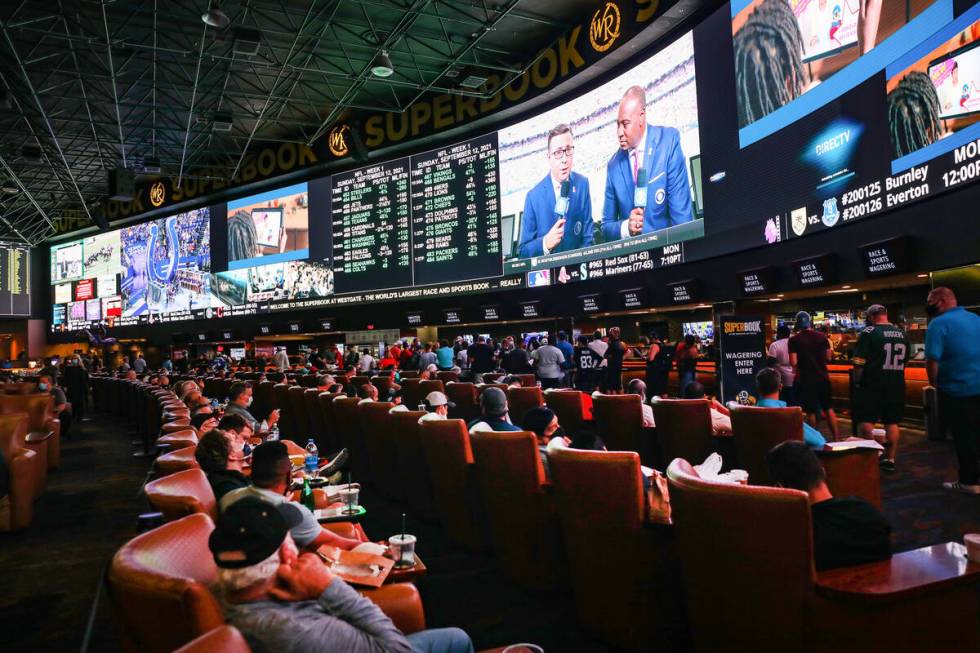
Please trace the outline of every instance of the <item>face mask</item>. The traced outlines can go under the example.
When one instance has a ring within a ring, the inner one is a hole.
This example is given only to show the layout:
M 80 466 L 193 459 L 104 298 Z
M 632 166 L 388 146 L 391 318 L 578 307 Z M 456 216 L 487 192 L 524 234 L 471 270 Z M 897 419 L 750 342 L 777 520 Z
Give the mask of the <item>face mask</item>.
M 40 391 L 47 391 L 48 389 L 48 384 L 46 383 L 39 383 L 39 387 L 38 385 Z
M 250 407 L 251 406 L 253 401 L 253 397 L 249 397 L 247 400 L 246 405 L 246 407 Z
M 928 302 L 925 308 L 927 316 L 931 318 L 937 316 L 939 311 L 939 306 Z
M 553 432 L 551 437 L 552 439 L 565 437 L 565 432 L 563 426 L 558 426 L 554 432 Z

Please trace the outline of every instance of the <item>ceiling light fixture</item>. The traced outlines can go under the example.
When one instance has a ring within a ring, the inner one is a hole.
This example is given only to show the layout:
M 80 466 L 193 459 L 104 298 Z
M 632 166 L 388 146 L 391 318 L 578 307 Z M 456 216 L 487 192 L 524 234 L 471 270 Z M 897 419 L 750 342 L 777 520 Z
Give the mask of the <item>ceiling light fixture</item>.
M 218 3 L 216 1 L 209 9 L 207 12 L 201 15 L 201 20 L 208 26 L 221 30 L 227 27 L 231 22 L 229 17 L 221 9 Z
M 394 72 L 393 64 L 386 50 L 381 50 L 375 57 L 371 63 L 371 72 L 375 77 L 384 78 L 391 76 Z

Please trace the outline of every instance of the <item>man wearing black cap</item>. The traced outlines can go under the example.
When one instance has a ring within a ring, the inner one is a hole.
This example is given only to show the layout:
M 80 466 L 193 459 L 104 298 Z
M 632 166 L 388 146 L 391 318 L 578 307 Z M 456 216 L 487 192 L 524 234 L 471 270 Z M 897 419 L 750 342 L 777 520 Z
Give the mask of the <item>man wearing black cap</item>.
M 545 406 L 531 408 L 526 414 L 523 421 L 523 429 L 535 433 L 537 441 L 539 453 L 546 479 L 550 480 L 550 471 L 548 459 L 548 453 L 557 449 L 566 448 L 570 445 L 570 439 L 566 437 L 563 428 L 559 424 L 557 416 L 551 409 Z
M 343 537 L 321 527 L 314 514 L 306 507 L 300 503 L 289 500 L 286 495 L 291 484 L 292 466 L 286 445 L 280 441 L 265 442 L 254 449 L 252 456 L 251 486 L 228 492 L 219 502 L 219 509 L 223 512 L 237 502 L 246 499 L 259 499 L 275 505 L 291 523 L 290 532 L 297 545 L 305 549 L 315 550 L 325 544 L 349 551 L 361 542 L 355 539 Z M 295 513 L 299 518 L 293 519 Z
M 818 416 L 824 414 L 835 440 L 839 439 L 839 430 L 834 409 L 831 401 L 832 395 L 827 363 L 832 359 L 833 351 L 826 335 L 812 328 L 812 317 L 805 311 L 800 311 L 796 316 L 796 326 L 798 333 L 790 338 L 788 348 L 794 375 L 794 387 L 797 394 L 797 399 L 806 414 L 807 421 L 816 429 Z
M 396 653 L 473 653 L 472 643 L 466 633 L 456 628 L 424 630 L 406 637 L 376 605 L 355 591 L 341 579 L 335 577 L 315 554 L 298 552 L 288 531 L 296 524 L 274 506 L 258 499 L 248 498 L 237 502 L 223 513 L 209 539 L 209 546 L 218 569 L 216 587 L 227 621 L 241 631 L 254 651 L 312 651 L 354 653 L 382 651 Z
M 480 402 L 482 417 L 475 418 L 468 426 L 470 432 L 484 431 L 513 432 L 522 430 L 513 425 L 508 418 L 508 407 L 506 395 L 498 388 L 491 387 L 484 390 L 480 396 Z

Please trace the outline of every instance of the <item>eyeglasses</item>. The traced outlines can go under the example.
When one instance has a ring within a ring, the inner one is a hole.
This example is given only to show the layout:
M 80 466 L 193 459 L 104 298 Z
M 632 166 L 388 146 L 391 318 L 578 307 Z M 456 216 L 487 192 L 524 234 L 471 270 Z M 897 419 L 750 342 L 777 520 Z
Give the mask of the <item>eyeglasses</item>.
M 574 151 L 574 146 L 567 146 L 567 147 L 553 151 L 548 155 L 556 160 L 563 160 L 572 156 Z

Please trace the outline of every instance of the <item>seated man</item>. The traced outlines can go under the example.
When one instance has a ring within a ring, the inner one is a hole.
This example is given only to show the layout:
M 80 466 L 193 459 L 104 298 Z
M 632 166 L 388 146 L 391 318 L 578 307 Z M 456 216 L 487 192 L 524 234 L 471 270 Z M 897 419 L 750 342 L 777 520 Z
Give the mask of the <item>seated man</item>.
M 443 393 L 438 391 L 432 391 L 425 397 L 424 402 L 427 412 L 419 420 L 419 424 L 425 421 L 440 420 L 447 420 L 449 408 L 454 408 L 455 404 L 449 401 L 447 396 Z
M 777 369 L 768 367 L 763 369 L 756 375 L 756 382 L 760 398 L 756 405 L 760 407 L 783 408 L 787 406 L 786 402 L 778 398 L 782 388 L 781 375 Z M 815 449 L 822 449 L 827 442 L 819 431 L 804 420 L 803 425 L 803 434 L 806 445 Z
M 400 388 L 392 393 L 390 401 L 394 404 L 388 413 L 399 412 L 407 412 L 410 410 L 408 406 L 404 405 L 403 400 L 403 390 Z
M 278 408 L 271 411 L 266 419 L 261 424 L 248 410 L 252 403 L 253 388 L 250 382 L 233 382 L 229 388 L 228 401 L 225 414 L 236 414 L 242 417 L 259 437 L 263 437 L 278 421 L 280 417 L 280 412 Z
M 191 425 L 198 433 L 205 433 L 218 427 L 218 421 L 213 413 L 210 405 L 204 405 L 193 410 L 192 415 L 190 419 Z
M 379 393 L 378 392 L 377 387 L 370 383 L 365 383 L 360 386 L 357 391 L 357 395 L 360 399 L 358 405 L 377 401 Z
M 876 508 L 866 501 L 857 497 L 834 498 L 826 485 L 824 470 L 816 456 L 805 444 L 797 441 L 786 441 L 774 447 L 766 456 L 771 478 L 778 486 L 800 490 L 808 493 L 812 516 L 814 559 L 816 570 L 822 570 L 883 560 L 890 558 L 890 524 Z
M 296 525 L 290 531 L 294 540 L 302 548 L 314 551 L 325 543 L 348 551 L 361 542 L 357 540 L 343 537 L 321 527 L 313 513 L 305 506 L 300 503 L 288 500 L 285 494 L 292 482 L 292 464 L 285 444 L 280 441 L 262 443 L 253 451 L 251 473 L 252 486 L 231 491 L 218 502 L 219 510 L 223 512 L 236 502 L 246 498 L 256 498 L 275 504 L 283 514 L 299 512 Z
M 458 628 L 430 629 L 405 636 L 375 604 L 354 590 L 341 579 L 334 576 L 315 553 L 299 553 L 289 531 L 297 526 L 262 500 L 248 499 L 239 502 L 222 514 L 208 542 L 217 567 L 216 593 L 228 622 L 242 632 L 253 651 L 321 651 L 325 653 L 367 653 L 373 651 L 388 651 L 395 653 L 473 653 L 473 647 L 469 637 Z
M 632 379 L 627 386 L 627 394 L 632 394 L 640 396 L 643 421 L 643 427 L 647 428 L 651 428 L 655 427 L 654 417 L 652 407 L 646 402 L 646 385 L 644 381 L 640 379 Z
M 508 405 L 505 393 L 499 388 L 492 387 L 484 390 L 480 396 L 480 406 L 482 416 L 471 421 L 468 426 L 470 432 L 489 431 L 507 431 L 514 432 L 522 430 L 510 422 L 508 415 Z
M 67 408 L 67 399 L 63 390 L 53 383 L 52 375 L 45 373 L 38 375 L 38 392 L 46 392 L 50 394 L 54 397 L 54 404 L 53 411 L 56 418 Z
M 317 384 L 316 389 L 320 392 L 327 392 L 332 385 L 334 385 L 335 381 L 333 376 L 328 374 L 326 374 L 317 376 Z
M 251 448 L 248 444 L 249 439 L 253 437 L 254 433 L 250 425 L 244 418 L 237 414 L 227 414 L 222 417 L 218 423 L 217 428 L 235 437 L 244 450 L 246 457 L 250 454 Z
M 559 424 L 557 416 L 551 409 L 545 406 L 539 406 L 531 409 L 527 412 L 523 421 L 523 429 L 534 433 L 537 439 L 539 453 L 544 470 L 546 479 L 550 481 L 550 470 L 548 460 L 548 452 L 558 449 L 567 448 L 572 441 L 565 435 L 564 430 Z
M 710 402 L 710 406 L 712 429 L 715 435 L 732 435 L 732 428 L 728 409 L 713 398 Z M 683 399 L 702 399 L 706 398 L 705 390 L 703 386 L 700 382 L 695 381 L 690 383 L 684 388 Z
M 215 497 L 216 501 L 220 501 L 230 491 L 248 487 L 251 481 L 242 472 L 244 456 L 241 444 L 235 434 L 219 429 L 214 429 L 207 432 L 200 438 L 195 453 L 195 458 L 201 469 L 206 475 Z M 222 421 L 223 424 L 230 416 L 226 416 Z

